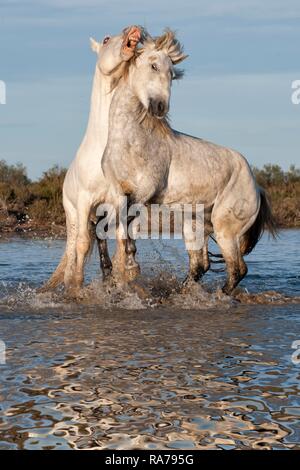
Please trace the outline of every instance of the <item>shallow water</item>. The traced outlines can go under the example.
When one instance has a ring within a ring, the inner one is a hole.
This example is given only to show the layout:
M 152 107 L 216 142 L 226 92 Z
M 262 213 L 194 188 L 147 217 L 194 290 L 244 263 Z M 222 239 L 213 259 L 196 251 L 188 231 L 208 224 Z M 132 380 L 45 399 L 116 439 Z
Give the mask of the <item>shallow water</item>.
M 300 338 L 300 256 L 299 252 L 300 230 L 283 231 L 277 243 L 265 237 L 248 259 L 249 274 L 243 283 L 237 300 L 224 297 L 219 290 L 224 274 L 208 274 L 204 287 L 194 285 L 185 292 L 180 291 L 180 281 L 184 278 L 187 263 L 181 241 L 142 241 L 139 247 L 143 273 L 137 285 L 128 289 L 104 288 L 100 280 L 94 280 L 85 290 L 82 299 L 76 303 L 65 298 L 63 294 L 37 294 L 36 289 L 50 274 L 62 251 L 65 242 L 14 239 L 0 243 L 0 339 L 6 344 L 6 364 L 0 365 L 1 379 L 0 402 L 0 448 L 14 449 L 65 448 L 169 449 L 250 448 L 300 448 L 300 406 L 299 389 L 300 365 L 292 361 L 292 343 Z M 88 282 L 98 277 L 98 264 L 94 261 L 88 268 Z

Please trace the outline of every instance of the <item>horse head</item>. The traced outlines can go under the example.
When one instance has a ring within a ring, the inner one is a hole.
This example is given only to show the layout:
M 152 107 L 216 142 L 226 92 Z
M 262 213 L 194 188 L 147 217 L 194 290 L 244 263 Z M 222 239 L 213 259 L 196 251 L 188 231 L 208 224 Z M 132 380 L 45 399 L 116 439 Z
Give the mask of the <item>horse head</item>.
M 169 108 L 170 95 L 172 80 L 181 78 L 183 74 L 182 70 L 177 69 L 175 66 L 184 60 L 188 56 L 183 53 L 183 49 L 174 32 L 170 30 L 166 30 L 164 34 L 158 37 L 154 38 L 147 36 L 143 39 L 142 47 L 136 50 L 136 57 L 134 60 L 134 66 L 130 68 L 128 75 L 129 77 L 129 84 L 147 112 L 152 116 L 162 119 L 167 115 Z
M 144 33 L 142 28 L 138 26 L 129 26 L 123 30 L 121 34 L 113 36 L 106 35 L 101 42 L 97 42 L 94 38 L 90 38 L 91 49 L 97 54 L 97 65 L 101 73 L 105 75 L 111 75 L 118 71 L 120 65 L 129 61 L 135 55 L 137 44 L 142 40 Z

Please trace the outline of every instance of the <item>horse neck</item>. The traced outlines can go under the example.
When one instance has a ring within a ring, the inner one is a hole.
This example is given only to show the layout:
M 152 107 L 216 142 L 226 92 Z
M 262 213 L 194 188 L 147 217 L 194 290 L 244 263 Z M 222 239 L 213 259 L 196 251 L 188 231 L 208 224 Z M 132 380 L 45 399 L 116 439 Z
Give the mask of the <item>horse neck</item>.
M 120 123 L 120 121 L 125 120 L 126 122 L 131 121 L 137 124 L 138 122 L 137 116 L 141 111 L 142 105 L 137 97 L 131 88 L 130 84 L 126 79 L 122 79 L 118 86 L 116 91 L 114 97 L 111 107 L 111 111 L 112 123 L 116 120 Z
M 100 142 L 104 146 L 106 145 L 108 130 L 108 122 L 110 106 L 114 92 L 111 89 L 111 78 L 102 74 L 97 65 L 93 82 L 90 111 L 87 129 L 85 138 L 93 141 Z
M 129 83 L 127 79 L 122 78 L 119 83 L 118 88 L 115 95 L 114 102 L 116 104 L 116 108 L 121 108 L 131 109 L 133 103 L 137 101 Z

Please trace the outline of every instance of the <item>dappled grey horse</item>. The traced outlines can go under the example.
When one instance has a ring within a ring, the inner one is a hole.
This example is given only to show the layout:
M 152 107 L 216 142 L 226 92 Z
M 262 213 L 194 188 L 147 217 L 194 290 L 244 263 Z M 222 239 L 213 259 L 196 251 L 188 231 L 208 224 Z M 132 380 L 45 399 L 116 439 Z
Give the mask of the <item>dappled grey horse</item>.
M 229 295 L 248 271 L 243 256 L 253 249 L 266 227 L 274 234 L 275 227 L 269 204 L 264 191 L 258 187 L 250 168 L 244 157 L 236 151 L 175 131 L 170 127 L 166 118 L 168 113 L 172 78 L 177 78 L 182 74 L 174 67 L 186 57 L 174 33 L 168 30 L 165 34 L 155 39 L 148 37 L 141 49 L 137 51 L 137 57 L 132 61 L 116 91 L 110 107 L 108 139 L 101 163 L 109 188 L 106 200 L 112 203 L 117 209 L 120 196 L 128 196 L 129 204 L 155 202 L 170 204 L 205 204 L 205 244 L 202 250 L 189 250 L 190 261 L 189 278 L 197 280 L 210 268 L 207 249 L 207 239 L 213 232 L 226 263 L 227 271 L 227 280 L 222 290 Z M 135 259 L 135 245 L 129 237 L 124 241 L 120 234 L 113 263 L 116 271 L 125 272 L 126 267 L 137 273 L 139 269 Z M 185 233 L 187 240 L 190 235 Z

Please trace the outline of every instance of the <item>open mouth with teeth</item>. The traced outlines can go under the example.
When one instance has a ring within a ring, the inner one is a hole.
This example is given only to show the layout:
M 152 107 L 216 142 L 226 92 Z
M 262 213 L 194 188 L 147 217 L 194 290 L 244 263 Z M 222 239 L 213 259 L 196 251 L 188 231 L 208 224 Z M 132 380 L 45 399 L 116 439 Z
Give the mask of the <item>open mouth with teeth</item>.
M 123 51 L 126 53 L 131 53 L 135 50 L 137 45 L 141 38 L 141 32 L 139 28 L 135 26 L 131 28 L 130 28 L 129 32 L 126 34 L 123 42 Z

